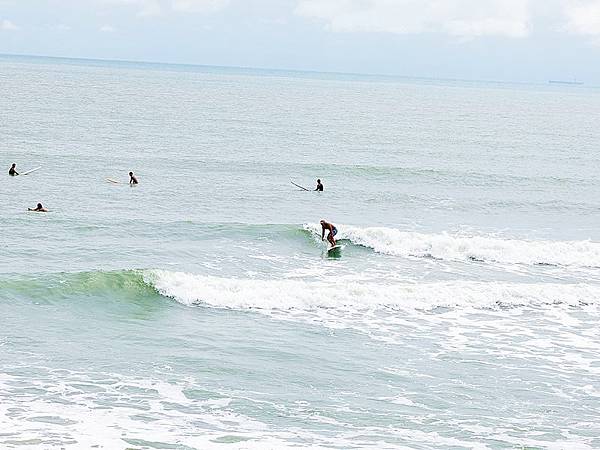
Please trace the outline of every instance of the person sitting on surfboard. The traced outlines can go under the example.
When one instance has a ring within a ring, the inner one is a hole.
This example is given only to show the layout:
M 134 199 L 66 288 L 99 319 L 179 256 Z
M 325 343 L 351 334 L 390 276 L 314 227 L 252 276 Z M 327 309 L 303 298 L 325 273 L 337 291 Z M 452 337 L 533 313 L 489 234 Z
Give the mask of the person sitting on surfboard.
M 317 185 L 315 191 L 321 191 L 322 193 L 323 189 L 323 184 L 322 184 L 320 179 L 317 179 Z
M 133 172 L 129 172 L 130 179 L 129 183 L 130 185 L 134 185 L 138 184 L 138 181 L 136 177 L 135 177 Z
M 329 235 L 328 233 L 327 239 L 333 248 L 336 244 L 335 237 L 338 231 L 336 227 L 332 224 L 325 221 L 326 220 L 321 220 L 320 223 L 322 227 L 322 240 L 324 240 L 326 230 L 329 230 Z
M 9 170 L 9 175 L 11 176 L 15 176 L 20 174 L 16 171 L 16 163 L 13 163 L 10 169 Z
M 43 206 L 41 203 L 38 203 L 36 207 L 37 208 L 28 208 L 28 211 L 39 212 L 47 212 L 49 211 L 45 208 Z

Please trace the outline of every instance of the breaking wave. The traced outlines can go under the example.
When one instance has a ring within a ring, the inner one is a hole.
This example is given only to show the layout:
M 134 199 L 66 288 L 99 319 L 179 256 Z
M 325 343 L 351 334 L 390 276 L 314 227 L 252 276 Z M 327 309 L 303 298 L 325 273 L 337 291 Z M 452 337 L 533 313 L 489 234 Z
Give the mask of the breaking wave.
M 224 309 L 289 312 L 300 311 L 305 312 L 328 311 L 335 315 L 336 311 L 344 312 L 414 310 L 430 311 L 439 308 L 457 308 L 497 309 L 522 306 L 539 307 L 550 305 L 566 305 L 571 306 L 600 305 L 600 285 L 586 284 L 479 282 L 458 280 L 443 282 L 381 284 L 377 282 L 341 281 L 335 279 L 306 281 L 286 278 L 271 279 L 231 278 L 155 269 L 151 270 L 131 270 L 107 272 L 98 271 L 47 275 L 43 277 L 22 277 L 0 280 L 4 299 L 24 299 L 50 301 L 77 300 L 88 298 L 95 300 L 132 301 L 145 300 L 154 301 L 167 297 L 187 306 L 201 306 Z
M 489 236 L 470 236 L 449 233 L 431 234 L 408 232 L 386 227 L 371 227 L 363 228 L 351 226 L 340 226 L 337 238 L 341 240 L 347 240 L 356 245 L 369 248 L 379 253 L 404 257 L 422 257 L 455 261 L 477 261 L 516 264 L 569 266 L 578 267 L 600 267 L 600 243 L 588 241 L 559 241 L 506 239 Z M 320 237 L 320 226 L 316 224 L 306 224 L 302 227 L 314 236 Z
M 347 282 L 303 281 L 282 279 L 268 280 L 224 278 L 160 270 L 151 270 L 143 273 L 143 279 L 163 296 L 172 298 L 184 305 L 237 309 L 275 310 L 279 311 L 290 310 L 308 311 L 320 309 L 335 309 L 356 311 L 378 309 L 415 309 L 430 310 L 442 307 L 498 308 L 516 306 L 538 306 L 556 304 L 578 306 L 590 303 L 600 303 L 600 287 L 583 284 L 550 284 L 490 283 L 461 281 L 412 284 L 408 283 L 387 285 L 371 283 Z

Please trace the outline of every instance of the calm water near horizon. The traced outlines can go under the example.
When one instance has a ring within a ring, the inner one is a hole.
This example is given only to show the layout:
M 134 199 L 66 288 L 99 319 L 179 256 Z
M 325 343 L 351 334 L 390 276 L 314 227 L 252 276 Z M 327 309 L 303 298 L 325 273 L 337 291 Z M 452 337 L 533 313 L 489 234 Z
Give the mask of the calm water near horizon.
M 600 160 L 599 143 L 600 91 L 596 88 L 417 79 L 0 56 L 0 200 L 0 448 L 208 449 L 353 448 L 390 449 L 600 449 Z M 337 225 L 343 250 L 340 258 L 328 258 L 318 224 L 323 217 Z M 318 177 L 325 183 L 324 193 L 300 191 L 290 180 L 313 189 Z M 42 167 L 28 176 L 8 177 L 8 169 L 14 161 L 19 171 Z M 39 201 L 51 211 L 45 215 L 25 211 Z M 130 169 L 139 177 L 139 186 L 127 185 Z

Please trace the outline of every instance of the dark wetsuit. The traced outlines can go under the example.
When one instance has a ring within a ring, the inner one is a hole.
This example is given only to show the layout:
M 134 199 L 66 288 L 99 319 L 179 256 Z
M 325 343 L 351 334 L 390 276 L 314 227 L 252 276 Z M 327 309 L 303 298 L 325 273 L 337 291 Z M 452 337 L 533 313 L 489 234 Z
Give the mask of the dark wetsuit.
M 11 167 L 9 170 L 9 175 L 12 176 L 18 175 L 18 173 L 15 169 Z
M 323 185 L 324 184 L 321 183 L 317 184 L 316 191 L 321 191 L 322 193 L 323 189 Z

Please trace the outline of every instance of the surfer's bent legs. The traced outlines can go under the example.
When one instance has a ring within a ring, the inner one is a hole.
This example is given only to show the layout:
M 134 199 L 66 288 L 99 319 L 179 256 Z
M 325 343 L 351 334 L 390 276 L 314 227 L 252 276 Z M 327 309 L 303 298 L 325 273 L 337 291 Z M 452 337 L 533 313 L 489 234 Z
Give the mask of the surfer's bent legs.
M 328 240 L 334 247 L 336 244 L 335 238 L 334 238 L 337 233 L 337 228 L 333 227 L 332 231 L 331 229 L 328 235 Z

